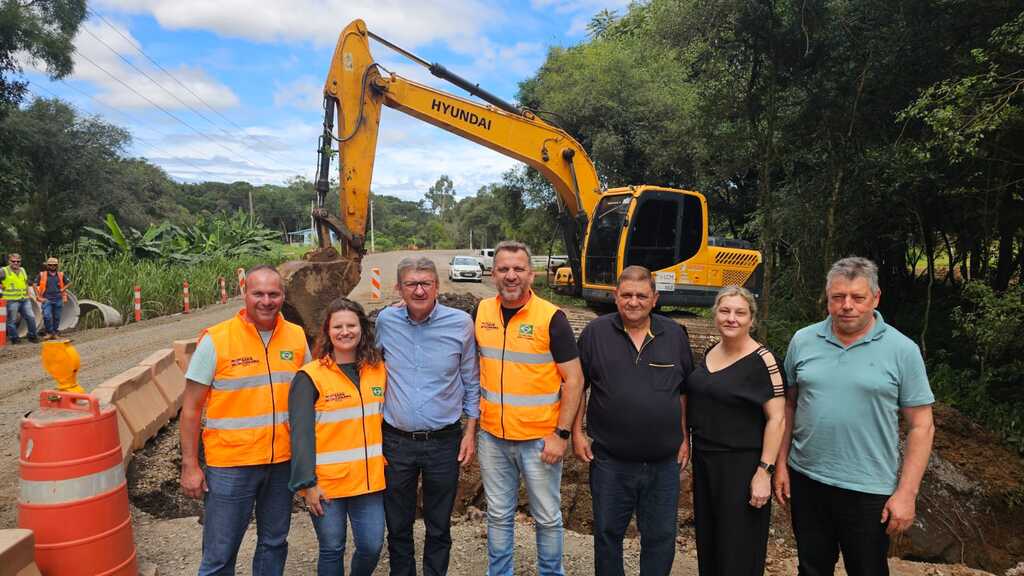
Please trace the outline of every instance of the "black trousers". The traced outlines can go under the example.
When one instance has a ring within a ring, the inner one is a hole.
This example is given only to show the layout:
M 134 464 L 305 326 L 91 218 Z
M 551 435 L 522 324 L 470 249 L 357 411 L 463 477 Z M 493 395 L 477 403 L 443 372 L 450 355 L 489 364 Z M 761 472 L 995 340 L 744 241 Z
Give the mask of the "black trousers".
M 768 533 L 771 517 L 771 502 L 759 509 L 750 505 L 750 483 L 760 459 L 760 453 L 756 451 L 704 451 L 695 449 L 692 456 L 693 478 L 694 519 L 699 572 L 700 576 L 761 576 L 764 572 Z
M 422 508 L 425 531 L 422 573 L 426 576 L 439 576 L 447 574 L 452 541 L 450 529 L 451 517 L 458 485 L 459 471 L 458 454 L 461 438 L 460 430 L 423 440 L 410 438 L 385 425 L 383 429 L 383 454 L 387 462 L 385 469 L 386 486 L 384 501 L 391 576 L 413 576 L 417 575 L 413 534 L 413 526 L 416 515 L 418 486 L 422 480 Z
M 848 576 L 885 576 L 889 574 L 887 559 L 889 538 L 885 531 L 887 525 L 880 522 L 881 514 L 889 495 L 869 494 L 836 487 L 818 482 L 790 468 L 792 526 L 798 544 L 799 576 L 813 576 L 832 575 L 841 550 Z

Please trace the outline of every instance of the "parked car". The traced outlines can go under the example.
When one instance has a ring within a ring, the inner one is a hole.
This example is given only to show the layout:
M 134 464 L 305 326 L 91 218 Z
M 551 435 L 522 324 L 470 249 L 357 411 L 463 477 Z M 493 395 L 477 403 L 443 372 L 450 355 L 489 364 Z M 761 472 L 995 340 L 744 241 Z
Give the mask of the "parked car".
M 470 256 L 454 256 L 449 264 L 449 271 L 448 276 L 451 281 L 459 281 L 466 280 L 480 282 L 482 281 L 483 269 L 482 263 L 474 257 Z
M 480 263 L 485 271 L 491 271 L 493 266 L 494 248 L 484 248 L 478 250 L 474 255 Z

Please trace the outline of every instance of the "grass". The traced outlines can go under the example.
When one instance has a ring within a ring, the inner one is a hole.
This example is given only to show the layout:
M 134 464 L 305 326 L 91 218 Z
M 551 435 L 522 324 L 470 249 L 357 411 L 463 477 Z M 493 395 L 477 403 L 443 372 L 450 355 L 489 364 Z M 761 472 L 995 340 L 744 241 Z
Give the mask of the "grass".
M 65 259 L 63 268 L 75 285 L 71 288 L 79 298 L 95 300 L 116 308 L 126 320 L 133 317 L 133 286 L 141 286 L 143 319 L 181 312 L 183 308 L 183 282 L 188 280 L 190 292 L 190 308 L 198 308 L 220 301 L 219 277 L 224 277 L 228 295 L 238 295 L 237 268 L 246 268 L 263 263 L 275 265 L 287 259 L 285 251 L 280 249 L 266 255 L 233 257 L 235 258 L 213 257 L 196 264 L 179 264 L 156 261 L 134 261 L 128 258 L 99 258 L 71 255 Z

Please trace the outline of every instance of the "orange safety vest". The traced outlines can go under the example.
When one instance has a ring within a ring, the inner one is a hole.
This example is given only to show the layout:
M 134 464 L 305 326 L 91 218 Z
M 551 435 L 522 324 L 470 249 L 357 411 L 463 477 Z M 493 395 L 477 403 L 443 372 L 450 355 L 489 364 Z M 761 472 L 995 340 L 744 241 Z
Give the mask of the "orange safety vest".
M 499 297 L 480 301 L 476 317 L 475 331 L 480 357 L 480 379 L 481 387 L 480 410 L 480 428 L 497 437 L 510 440 L 527 440 L 541 438 L 552 433 L 558 424 L 562 378 L 550 351 L 550 321 L 559 308 L 533 293 L 527 303 L 504 325 Z
M 47 284 L 48 276 L 48 271 L 44 270 L 39 272 L 39 281 L 37 287 L 36 296 L 41 300 L 43 299 Z M 61 271 L 57 271 L 58 286 L 62 297 L 62 300 L 66 302 L 67 298 L 65 291 L 64 278 L 64 273 Z
M 216 367 L 207 402 L 203 435 L 206 461 L 210 466 L 225 467 L 280 463 L 290 459 L 290 440 L 288 428 L 288 392 L 291 380 L 304 361 L 306 348 L 305 336 L 302 328 L 285 320 L 280 314 L 269 342 L 265 346 L 255 325 L 248 321 L 243 309 L 234 317 L 210 327 L 201 337 L 211 337 L 217 354 Z
M 332 359 L 328 358 L 325 364 L 316 359 L 300 369 L 310 377 L 317 389 L 319 396 L 314 405 L 315 415 L 315 472 L 318 486 L 327 498 L 343 498 L 379 491 L 385 489 L 384 460 L 382 453 L 382 412 L 387 375 L 384 363 L 363 366 L 360 370 L 358 386 L 352 382 Z

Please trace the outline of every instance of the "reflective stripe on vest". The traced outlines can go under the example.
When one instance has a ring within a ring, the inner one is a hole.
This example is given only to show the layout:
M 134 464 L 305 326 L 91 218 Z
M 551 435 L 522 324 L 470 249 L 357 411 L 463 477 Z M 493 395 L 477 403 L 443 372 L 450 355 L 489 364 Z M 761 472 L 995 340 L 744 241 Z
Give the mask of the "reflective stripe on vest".
M 37 297 L 43 297 L 45 293 L 48 277 L 48 271 L 44 270 L 40 272 L 39 282 L 36 288 L 37 293 Z M 65 292 L 64 279 L 64 273 L 61 271 L 56 272 L 58 281 L 58 287 L 61 294 L 63 296 Z
M 20 268 L 16 273 L 7 265 L 3 270 L 5 274 L 3 279 L 0 283 L 3 289 L 3 297 L 8 300 L 19 300 L 27 298 L 28 294 L 28 285 L 27 274 L 24 268 Z
M 256 326 L 247 321 L 244 310 L 237 315 L 208 329 L 202 337 L 211 338 L 216 352 L 216 366 L 207 401 L 203 439 L 207 464 L 219 467 L 242 466 L 284 462 L 290 459 L 290 441 L 288 429 L 288 390 L 292 378 L 301 366 L 306 352 L 306 339 L 301 327 L 286 321 L 279 315 L 273 334 L 265 346 Z
M 318 486 L 327 498 L 351 497 L 385 489 L 384 460 L 382 453 L 382 409 L 387 380 L 386 370 L 383 361 L 376 366 L 364 366 L 360 369 L 358 386 L 329 358 L 324 364 L 318 359 L 301 368 L 312 379 L 319 396 L 314 404 L 315 416 L 315 473 Z
M 498 297 L 481 301 L 477 313 L 475 329 L 480 357 L 481 403 L 480 427 L 496 437 L 512 440 L 526 440 L 540 438 L 550 434 L 557 425 L 560 405 L 561 377 L 550 350 L 550 323 L 558 308 L 534 294 L 528 302 L 505 325 Z

